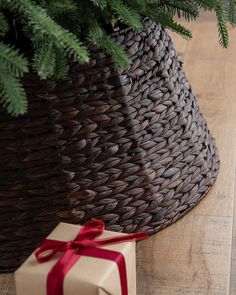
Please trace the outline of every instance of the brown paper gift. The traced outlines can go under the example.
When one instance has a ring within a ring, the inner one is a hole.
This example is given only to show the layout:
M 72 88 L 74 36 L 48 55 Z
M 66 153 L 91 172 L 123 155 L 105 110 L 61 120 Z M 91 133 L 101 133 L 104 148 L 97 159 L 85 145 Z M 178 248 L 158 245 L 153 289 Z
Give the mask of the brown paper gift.
M 81 256 L 80 258 L 70 270 L 65 277 L 63 287 L 64 295 L 121 295 L 121 290 L 119 274 L 117 266 L 113 261 L 97 258 L 85 256 Z M 36 260 L 34 252 L 15 273 L 16 295 L 47 295 L 46 285 L 47 279 L 47 275 L 59 258 L 58 255 L 47 262 L 39 264 Z M 136 265 L 135 242 L 124 242 L 102 247 L 105 249 L 121 252 L 125 258 L 126 266 L 129 295 L 136 295 Z M 53 240 L 66 241 L 74 240 L 81 227 L 76 225 L 60 223 L 47 238 Z M 105 238 L 119 236 L 124 234 L 107 231 L 106 230 L 100 238 Z

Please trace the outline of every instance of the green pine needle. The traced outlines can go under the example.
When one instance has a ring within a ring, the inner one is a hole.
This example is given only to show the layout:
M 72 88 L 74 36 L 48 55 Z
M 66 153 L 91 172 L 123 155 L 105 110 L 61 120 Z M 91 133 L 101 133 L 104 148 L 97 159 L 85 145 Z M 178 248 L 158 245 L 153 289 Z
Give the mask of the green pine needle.
M 198 6 L 190 1 L 174 0 L 176 1 L 169 0 L 168 1 L 164 1 L 161 5 L 166 13 L 169 14 L 174 17 L 176 15 L 179 17 L 184 17 L 187 21 L 191 21 L 196 19 L 199 15 Z
M 116 43 L 107 35 L 106 35 L 102 29 L 98 24 L 94 23 L 89 29 L 89 37 L 92 42 L 97 45 L 101 46 L 103 50 L 104 50 L 113 57 L 118 69 L 122 70 L 128 67 L 131 63 L 131 61 L 121 47 Z
M 228 18 L 231 24 L 234 25 L 236 24 L 236 1 L 234 0 L 230 0 L 225 2 L 226 6 L 226 10 L 228 13 Z
M 225 15 L 223 7 L 223 3 L 220 1 L 218 1 L 218 3 L 216 7 L 215 8 L 217 18 L 218 22 L 218 28 L 220 40 L 219 40 L 221 45 L 225 48 L 229 47 L 228 46 L 229 41 L 229 37 L 226 22 Z
M 104 9 L 107 5 L 109 1 L 110 0 L 91 0 L 94 4 L 95 5 L 101 8 L 102 9 Z
M 184 38 L 188 39 L 192 38 L 192 32 L 180 24 L 178 23 L 166 13 L 164 12 L 156 12 L 153 10 L 147 10 L 149 11 L 145 12 L 149 14 L 151 19 L 156 22 L 163 24 L 161 25 L 179 34 Z
M 5 16 L 1 11 L 0 14 L 0 37 L 5 35 L 9 30 L 9 25 Z
M 141 20 L 139 15 L 132 9 L 127 6 L 119 0 L 110 0 L 109 3 L 111 7 L 116 13 L 118 17 L 118 19 L 127 25 L 132 27 L 135 29 L 140 30 L 143 28 L 143 24 Z
M 46 9 L 49 15 L 52 16 L 56 16 L 56 17 L 60 14 L 73 13 L 77 8 L 76 3 L 71 0 L 63 0 L 51 1 L 47 1 L 43 0 L 41 6 L 45 9 Z
M 67 75 L 69 68 L 68 63 L 67 65 L 67 60 L 63 52 L 60 48 L 55 48 L 55 77 L 58 79 L 64 79 Z
M 0 98 L 1 96 L 0 102 L 10 115 L 15 116 L 22 115 L 26 113 L 27 109 L 27 100 L 25 92 L 20 82 L 17 78 L 12 75 L 5 66 L 1 65 L 0 68 Z
M 18 77 L 22 76 L 23 74 L 24 73 L 28 71 L 27 65 L 28 63 L 26 59 L 22 56 L 20 55 L 18 50 L 13 48 L 13 46 L 5 44 L 2 42 L 0 42 L 0 64 L 1 64 L 10 72 L 15 76 Z
M 76 36 L 67 30 L 58 25 L 49 15 L 47 15 L 46 11 L 40 7 L 32 4 L 30 0 L 14 0 L 12 3 L 14 8 L 18 8 L 25 16 L 28 20 L 28 24 L 33 28 L 34 33 L 43 36 L 48 36 L 48 38 L 52 38 L 57 44 L 67 52 L 67 54 L 72 55 L 80 61 L 85 62 L 89 61 L 88 53 L 86 47 L 82 45 Z
M 53 76 L 55 72 L 55 60 L 54 43 L 52 42 L 48 43 L 43 43 L 39 49 L 35 52 L 34 57 L 34 67 L 37 71 L 41 79 L 45 79 L 49 78 Z

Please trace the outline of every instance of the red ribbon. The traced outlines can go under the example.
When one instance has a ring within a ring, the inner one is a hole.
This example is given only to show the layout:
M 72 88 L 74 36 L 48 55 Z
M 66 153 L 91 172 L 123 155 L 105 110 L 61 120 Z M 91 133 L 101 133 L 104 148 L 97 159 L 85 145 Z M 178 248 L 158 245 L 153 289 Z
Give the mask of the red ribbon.
M 37 250 L 35 253 L 36 258 L 39 263 L 48 262 L 58 252 L 64 253 L 50 271 L 47 277 L 47 295 L 63 295 L 63 285 L 65 276 L 69 272 L 73 265 L 77 262 L 81 255 L 111 260 L 116 262 L 119 271 L 122 295 L 128 295 L 128 289 L 126 269 L 125 260 L 123 254 L 119 252 L 98 247 L 118 243 L 129 241 L 135 241 L 147 238 L 148 234 L 145 232 L 140 232 L 124 236 L 119 236 L 103 239 L 96 239 L 97 237 L 102 235 L 104 231 L 104 222 L 101 220 L 93 220 L 86 223 L 82 228 L 74 240 L 66 242 L 46 239 Z

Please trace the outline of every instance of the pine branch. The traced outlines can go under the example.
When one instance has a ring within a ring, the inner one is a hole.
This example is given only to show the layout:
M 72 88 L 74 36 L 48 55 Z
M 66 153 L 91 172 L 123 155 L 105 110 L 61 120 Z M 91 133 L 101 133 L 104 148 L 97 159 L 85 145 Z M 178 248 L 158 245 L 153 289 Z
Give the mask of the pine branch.
M 216 6 L 217 2 L 217 0 L 196 0 L 196 4 L 201 8 L 202 8 L 207 11 L 207 10 L 210 11 L 214 10 Z
M 110 0 L 109 2 L 111 9 L 113 9 L 116 13 L 119 20 L 129 26 L 133 27 L 134 29 L 141 30 L 143 27 L 140 17 L 134 10 L 125 5 L 122 1 L 118 0 Z
M 58 15 L 62 14 L 71 13 L 75 12 L 77 9 L 77 7 L 73 0 L 60 0 L 54 1 L 56 0 L 44 1 L 41 1 L 41 6 L 45 9 L 47 10 L 48 15 L 58 17 Z
M 6 67 L 2 64 L 0 64 L 0 98 L 1 96 L 0 102 L 10 115 L 15 116 L 21 115 L 26 113 L 27 109 L 27 100 L 26 95 L 19 80 L 10 73 Z
M 138 12 L 136 13 L 140 13 L 140 11 L 141 11 L 148 6 L 151 2 L 149 4 L 149 1 L 145 0 L 129 0 L 127 1 L 128 0 L 124 1 L 129 3 L 125 3 L 128 4 L 134 9 Z
M 0 36 L 4 36 L 8 31 L 9 29 L 9 25 L 5 16 L 1 11 L 0 13 Z
M 97 45 L 101 46 L 102 49 L 112 56 L 117 66 L 120 70 L 122 70 L 128 67 L 131 63 L 130 59 L 128 58 L 126 54 L 120 46 L 112 40 L 109 36 L 105 34 L 101 27 L 96 23 L 94 23 L 89 29 L 89 37 L 92 42 L 93 43 Z
M 166 13 L 162 11 L 158 11 L 152 7 L 152 9 L 147 10 L 146 9 L 145 14 L 148 14 L 150 18 L 151 19 L 155 22 L 159 23 L 164 27 L 168 28 L 173 31 L 179 34 L 183 37 L 187 39 L 192 38 L 192 32 L 180 24 L 176 22 L 173 18 Z
M 49 78 L 53 76 L 55 72 L 55 59 L 54 44 L 51 40 L 51 42 L 46 42 L 41 45 L 35 53 L 34 56 L 34 60 L 33 58 L 34 63 L 33 65 L 41 79 L 45 79 Z
M 100 7 L 102 9 L 104 9 L 107 5 L 109 1 L 110 0 L 91 0 L 95 6 Z
M 230 0 L 225 2 L 226 6 L 227 16 L 228 14 L 228 19 L 233 26 L 236 25 L 236 1 L 234 0 Z
M 77 38 L 77 37 L 67 30 L 63 28 L 54 21 L 51 17 L 47 15 L 46 11 L 37 5 L 33 5 L 30 0 L 13 0 L 9 5 L 10 8 L 17 9 L 28 19 L 28 26 L 32 27 L 35 34 L 39 36 L 39 38 L 46 35 L 49 38 L 53 40 L 55 44 L 64 49 L 66 53 L 75 57 L 80 61 L 84 62 L 88 62 L 89 60 L 87 49 L 81 43 Z
M 0 42 L 0 64 L 1 64 L 10 72 L 15 76 L 18 77 L 22 76 L 23 74 L 24 73 L 28 71 L 27 64 L 27 60 L 20 55 L 18 50 L 13 48 L 12 46 L 5 44 L 2 42 Z
M 58 79 L 64 79 L 67 75 L 69 68 L 68 63 L 67 65 L 67 60 L 63 52 L 60 48 L 56 48 L 56 47 L 54 48 L 55 54 L 55 77 Z
M 26 59 L 21 56 L 18 51 L 9 45 L 0 42 L 0 101 L 7 110 L 8 113 L 14 116 L 20 115 L 25 113 L 27 108 L 27 102 L 26 95 L 23 89 L 19 79 L 24 73 L 28 71 Z
M 223 3 L 219 0 L 218 3 L 215 8 L 218 24 L 218 28 L 220 40 L 220 44 L 225 48 L 229 47 L 228 46 L 229 41 L 229 37 L 227 28 L 226 24 L 225 13 L 223 7 Z
M 161 1 L 160 8 L 164 8 L 165 13 L 168 13 L 172 15 L 173 16 L 177 15 L 179 17 L 184 17 L 187 21 L 194 20 L 199 16 L 198 7 L 195 2 L 190 1 L 186 0 L 186 1 L 179 0 L 171 1 L 173 0 L 170 0 L 166 1 Z

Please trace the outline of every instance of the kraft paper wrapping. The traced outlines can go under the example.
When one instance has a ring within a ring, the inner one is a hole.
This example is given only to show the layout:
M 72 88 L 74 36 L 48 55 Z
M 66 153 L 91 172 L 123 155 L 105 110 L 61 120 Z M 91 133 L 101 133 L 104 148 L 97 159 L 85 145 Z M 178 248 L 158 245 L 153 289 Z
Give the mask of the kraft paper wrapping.
M 64 282 L 64 295 L 121 295 L 120 279 L 119 275 L 118 268 L 115 262 L 103 259 L 84 256 L 81 256 L 66 276 Z M 22 265 L 15 273 L 16 295 L 46 295 L 46 285 L 47 275 L 60 256 L 58 255 L 48 262 L 42 263 L 37 263 L 34 252 Z M 129 295 L 136 295 L 136 259 L 135 242 L 125 242 L 123 243 L 106 246 L 102 248 L 121 252 L 125 258 L 126 264 Z M 48 237 L 48 239 L 67 241 L 74 240 L 81 227 L 76 225 L 60 223 Z M 108 231 L 104 231 L 104 234 L 99 238 L 105 238 L 120 235 L 122 234 Z

